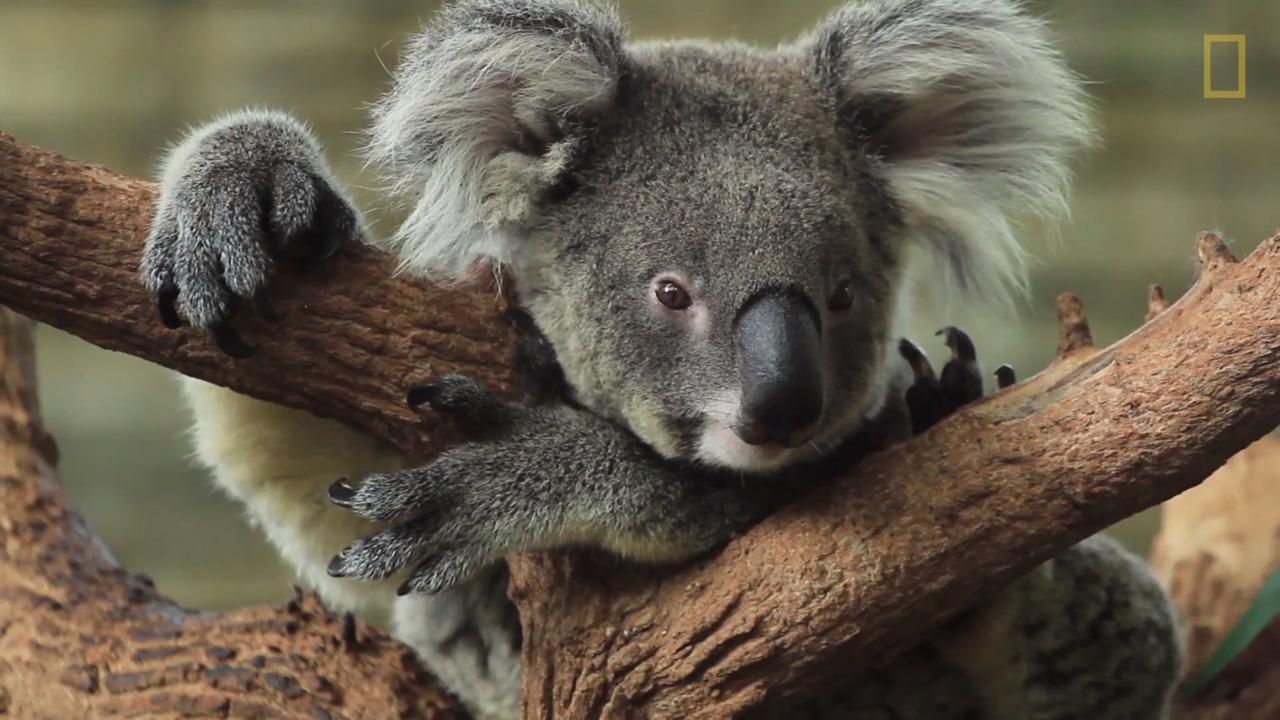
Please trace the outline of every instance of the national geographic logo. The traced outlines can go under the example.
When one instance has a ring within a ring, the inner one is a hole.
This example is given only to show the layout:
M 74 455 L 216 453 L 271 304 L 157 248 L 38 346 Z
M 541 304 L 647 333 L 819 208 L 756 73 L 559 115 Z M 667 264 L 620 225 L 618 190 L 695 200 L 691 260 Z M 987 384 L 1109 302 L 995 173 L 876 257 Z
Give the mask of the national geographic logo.
M 1242 34 L 1205 34 L 1203 42 L 1203 93 L 1205 99 L 1244 99 L 1246 95 L 1246 36 Z M 1212 49 L 1215 44 L 1234 45 L 1236 50 L 1236 83 L 1234 88 L 1226 89 L 1214 89 L 1212 79 Z

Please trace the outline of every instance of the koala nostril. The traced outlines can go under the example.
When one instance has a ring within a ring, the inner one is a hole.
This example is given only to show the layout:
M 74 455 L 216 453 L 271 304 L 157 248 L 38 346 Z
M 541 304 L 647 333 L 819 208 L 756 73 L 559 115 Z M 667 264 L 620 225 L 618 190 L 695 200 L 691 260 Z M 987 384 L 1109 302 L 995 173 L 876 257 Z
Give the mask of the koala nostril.
M 754 446 L 770 444 L 770 435 L 764 423 L 757 421 L 748 420 L 740 423 L 735 427 L 735 432 L 743 442 Z
M 822 410 L 821 403 L 796 402 L 797 398 L 788 398 L 786 402 L 744 413 L 734 430 L 742 441 L 750 445 L 774 445 L 794 448 L 809 442 L 818 432 Z

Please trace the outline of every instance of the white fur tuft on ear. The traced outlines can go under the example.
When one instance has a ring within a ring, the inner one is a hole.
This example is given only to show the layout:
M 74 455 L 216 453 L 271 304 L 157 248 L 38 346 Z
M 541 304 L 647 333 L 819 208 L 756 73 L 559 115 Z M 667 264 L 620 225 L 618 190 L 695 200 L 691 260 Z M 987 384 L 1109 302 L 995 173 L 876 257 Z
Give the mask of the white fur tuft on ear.
M 374 107 L 364 154 L 390 180 L 389 194 L 409 200 L 411 212 L 390 241 L 404 271 L 458 277 L 477 259 L 507 262 L 517 249 L 522 232 L 535 218 L 540 198 L 563 178 L 579 144 L 581 128 L 612 106 L 623 59 L 621 22 L 610 6 L 566 0 L 465 0 L 444 8 L 429 27 L 411 41 L 394 76 L 394 85 Z
M 1025 262 L 1013 219 L 1024 212 L 1052 221 L 1067 215 L 1071 157 L 1093 142 L 1092 122 L 1082 82 L 1068 67 L 1050 41 L 1042 21 L 1024 14 L 1016 0 L 870 0 L 838 9 L 807 41 L 821 82 L 838 98 L 838 110 L 862 148 L 877 158 L 912 240 L 951 270 L 950 276 L 964 290 L 1001 301 L 1024 288 Z

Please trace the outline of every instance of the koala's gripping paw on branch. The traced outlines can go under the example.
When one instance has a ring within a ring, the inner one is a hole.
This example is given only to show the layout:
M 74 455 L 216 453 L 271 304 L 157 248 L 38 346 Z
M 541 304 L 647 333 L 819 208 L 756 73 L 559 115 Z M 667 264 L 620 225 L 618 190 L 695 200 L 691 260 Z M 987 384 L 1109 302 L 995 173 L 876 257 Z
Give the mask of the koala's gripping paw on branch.
M 507 553 L 588 541 L 633 556 L 646 554 L 645 546 L 665 547 L 666 559 L 682 559 L 714 546 L 748 525 L 773 503 L 764 489 L 718 487 L 711 473 L 682 478 L 670 465 L 649 465 L 638 461 L 629 444 L 593 442 L 602 427 L 625 434 L 599 418 L 563 408 L 570 416 L 504 401 L 470 378 L 450 374 L 435 382 L 410 389 L 406 398 L 412 407 L 426 404 L 461 428 L 472 442 L 452 447 L 427 465 L 403 471 L 367 476 L 357 487 L 342 479 L 330 487 L 330 501 L 371 521 L 394 524 L 381 532 L 358 541 L 334 558 L 329 567 L 331 576 L 383 580 L 408 568 L 411 572 L 399 592 L 437 593 L 461 582 Z M 926 356 L 905 339 L 902 350 L 916 370 L 917 382 L 909 391 L 913 424 L 919 432 L 981 395 L 982 382 L 971 340 L 959 329 L 947 328 L 948 343 L 956 354 L 943 370 L 944 383 L 937 382 Z M 585 458 L 598 460 L 589 471 L 572 468 Z M 622 497 L 612 497 L 601 485 L 628 489 Z M 642 520 L 657 513 L 662 519 Z
M 176 329 L 184 316 L 192 325 L 209 330 L 222 351 L 239 359 L 254 352 L 228 324 L 241 301 L 249 300 L 262 317 L 276 319 L 267 293 L 274 261 L 282 255 L 314 260 L 330 257 L 346 240 L 360 234 L 360 216 L 333 184 L 317 142 L 298 121 L 277 113 L 243 113 L 198 130 L 173 150 L 167 159 L 157 207 L 141 265 L 142 282 L 155 296 L 163 324 Z
M 341 480 L 330 489 L 330 500 L 370 520 L 393 521 L 391 527 L 354 543 L 333 559 L 328 568 L 330 576 L 382 581 L 408 567 L 412 574 L 399 590 L 401 595 L 413 592 L 436 593 L 456 585 L 502 556 L 520 538 L 537 536 L 527 525 L 528 513 L 521 513 L 504 491 L 502 459 L 494 457 L 494 450 L 481 443 L 469 443 L 451 449 L 427 465 L 401 472 L 367 476 L 357 489 Z
M 468 377 L 451 375 L 408 392 L 410 405 L 426 404 L 464 430 L 471 441 L 453 446 L 422 467 L 365 477 L 357 486 L 342 479 L 330 488 L 330 501 L 374 522 L 391 523 L 391 527 L 356 542 L 333 559 L 328 570 L 334 576 L 378 581 L 409 569 L 400 593 L 436 593 L 452 587 L 507 554 L 577 544 L 595 545 L 634 559 L 660 561 L 684 559 L 712 549 L 763 515 L 772 502 L 768 492 L 744 490 L 736 477 L 731 483 L 707 473 L 685 472 L 661 460 L 630 433 L 600 417 L 561 405 L 528 407 L 502 400 Z
M 899 353 L 912 369 L 914 380 L 904 395 L 911 421 L 913 433 L 919 435 L 963 406 L 983 397 L 983 380 L 977 358 L 976 348 L 968 335 L 957 327 L 948 326 L 938 331 L 952 352 L 952 356 L 944 366 L 940 379 L 936 374 L 927 356 L 921 348 L 909 339 L 903 337 L 899 343 Z M 996 373 L 1000 389 L 1014 383 L 1013 368 L 1003 364 Z
M 474 380 L 460 375 L 448 375 L 433 383 L 411 388 L 406 399 L 412 407 L 426 404 L 458 425 L 474 441 L 448 450 L 429 464 L 405 471 L 367 476 L 356 489 L 345 479 L 334 483 L 329 492 L 331 502 L 376 522 L 405 521 L 357 542 L 335 557 L 328 568 L 331 576 L 383 580 L 409 566 L 413 573 L 398 591 L 403 595 L 412 591 L 436 593 L 463 581 L 501 555 L 505 533 L 499 531 L 501 506 L 491 505 L 489 491 L 502 489 L 492 474 L 504 472 L 502 451 L 481 441 L 500 436 L 522 418 L 523 408 L 498 398 Z

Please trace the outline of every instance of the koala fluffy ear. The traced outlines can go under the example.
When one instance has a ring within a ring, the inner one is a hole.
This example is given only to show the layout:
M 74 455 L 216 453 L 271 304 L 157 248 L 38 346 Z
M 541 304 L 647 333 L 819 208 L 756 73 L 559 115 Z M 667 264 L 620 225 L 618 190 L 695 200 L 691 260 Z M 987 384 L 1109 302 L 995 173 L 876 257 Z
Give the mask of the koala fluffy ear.
M 911 238 L 950 269 L 961 289 L 1002 300 L 1024 286 L 1025 262 L 1011 216 L 1024 210 L 1051 219 L 1066 214 L 1072 155 L 1092 142 L 1090 115 L 1081 81 L 1071 72 L 1049 40 L 1042 22 L 1025 14 L 1014 0 L 870 0 L 840 8 L 805 40 L 821 86 L 835 98 L 835 107 L 856 148 L 876 158 Z
M 411 40 L 394 75 L 394 85 L 374 107 L 364 154 L 390 181 L 389 193 L 410 200 L 411 212 L 390 241 L 401 258 L 401 270 L 457 276 L 479 258 L 507 262 L 518 249 L 520 234 L 535 218 L 539 202 L 566 174 L 586 128 L 612 106 L 624 61 L 622 24 L 611 7 L 568 0 L 461 0 L 440 11 L 428 28 Z

